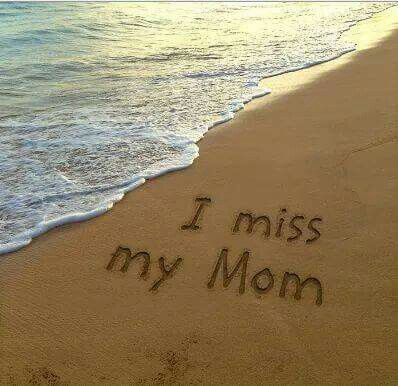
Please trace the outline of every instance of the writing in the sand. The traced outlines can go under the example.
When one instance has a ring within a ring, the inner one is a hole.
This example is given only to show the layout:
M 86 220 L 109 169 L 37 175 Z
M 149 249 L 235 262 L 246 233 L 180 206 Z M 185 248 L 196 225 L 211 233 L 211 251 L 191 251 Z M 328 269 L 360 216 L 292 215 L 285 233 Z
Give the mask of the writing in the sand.
M 222 283 L 224 288 L 228 287 L 240 270 L 240 275 L 239 294 L 245 293 L 246 287 L 248 262 L 251 255 L 251 251 L 244 250 L 231 271 L 228 266 L 228 255 L 229 251 L 227 248 L 223 248 L 220 253 L 207 285 L 209 289 L 214 287 L 218 275 L 222 276 Z M 320 306 L 323 300 L 323 291 L 322 286 L 319 280 L 313 277 L 307 277 L 303 282 L 296 273 L 285 272 L 280 286 L 279 293 L 279 297 L 285 297 L 287 286 L 294 285 L 294 297 L 297 301 L 301 299 L 303 289 L 308 286 L 314 288 L 316 293 L 315 303 Z M 274 287 L 275 281 L 275 277 L 270 268 L 266 267 L 253 273 L 250 280 L 250 285 L 255 292 L 260 295 L 266 294 Z
M 241 211 L 234 217 L 232 225 L 232 234 L 238 234 L 245 231 L 247 235 L 256 233 L 265 239 L 272 237 L 283 239 L 285 238 L 288 243 L 303 239 L 304 242 L 308 244 L 315 242 L 320 238 L 321 234 L 317 226 L 322 222 L 322 218 L 318 216 L 312 217 L 308 217 L 303 214 L 296 213 L 289 215 L 286 207 L 279 210 L 273 225 L 272 217 L 267 214 L 257 214 L 247 211 Z M 210 206 L 212 202 L 211 198 L 207 197 L 199 197 L 195 199 L 196 205 L 192 216 L 185 224 L 181 226 L 182 230 L 196 231 L 202 228 L 201 222 L 202 222 L 206 207 Z M 302 237 L 305 229 L 307 236 L 302 238 Z M 287 226 L 288 231 L 284 230 Z
M 284 239 L 289 243 L 302 239 L 306 244 L 311 244 L 318 240 L 321 235 L 318 225 L 323 221 L 320 216 L 308 217 L 302 214 L 296 214 L 289 216 L 287 209 L 281 208 L 273 225 L 270 216 L 264 214 L 255 215 L 251 212 L 239 212 L 233 219 L 232 234 L 238 234 L 244 231 L 248 234 L 256 233 L 265 239 L 272 237 Z M 251 252 L 245 248 L 235 263 L 229 266 L 228 260 L 229 248 L 222 248 L 211 271 L 206 283 L 208 289 L 214 289 L 218 276 L 224 288 L 229 287 L 234 278 L 239 279 L 239 294 L 244 294 L 248 286 L 258 295 L 264 295 L 268 293 L 275 287 L 278 276 L 273 273 L 270 267 L 265 267 L 248 275 L 248 268 Z M 323 290 L 321 282 L 315 277 L 307 277 L 303 280 L 295 272 L 284 272 L 279 285 L 279 297 L 283 298 L 289 293 L 293 295 L 294 299 L 300 300 L 304 289 L 308 287 L 308 292 L 312 289 L 314 296 L 314 303 L 319 306 L 323 303 Z M 151 254 L 147 251 L 133 250 L 125 246 L 119 246 L 113 254 L 106 267 L 107 271 L 119 271 L 126 274 L 132 262 L 136 261 L 141 263 L 140 277 L 147 281 L 151 265 Z M 163 257 L 159 257 L 157 261 L 158 265 L 158 271 L 154 276 L 154 280 L 149 287 L 149 291 L 155 292 L 182 267 L 183 258 L 177 257 L 169 262 Z M 192 217 L 179 228 L 184 231 L 196 231 L 201 229 L 205 210 L 213 203 L 210 197 L 197 197 L 195 201 L 195 206 Z M 289 231 L 286 237 L 284 228 L 286 223 Z M 305 227 L 307 235 L 303 236 Z
M 215 263 L 207 282 L 207 289 L 214 289 L 217 278 L 220 277 L 224 288 L 228 288 L 234 278 L 239 279 L 239 294 L 244 294 L 247 286 L 248 266 L 251 252 L 245 249 L 238 258 L 232 268 L 228 266 L 228 258 L 229 250 L 226 248 L 222 248 Z M 119 246 L 113 254 L 106 268 L 108 271 L 119 271 L 126 273 L 133 261 L 141 261 L 141 268 L 140 277 L 146 280 L 149 275 L 151 260 L 150 253 L 146 251 L 141 251 L 133 252 L 130 248 Z M 287 287 L 293 288 L 293 295 L 296 300 L 300 300 L 302 295 L 303 290 L 307 287 L 312 288 L 315 294 L 315 305 L 321 306 L 323 299 L 323 291 L 322 286 L 319 280 L 313 277 L 307 277 L 304 281 L 295 273 L 289 272 L 285 272 L 279 288 L 279 297 L 284 298 L 286 294 Z M 258 271 L 254 271 L 249 277 L 250 281 L 249 284 L 255 293 L 259 295 L 264 295 L 271 291 L 275 284 L 275 277 L 270 268 L 266 267 Z M 149 291 L 156 291 L 167 280 L 171 278 L 181 265 L 183 259 L 179 257 L 173 261 L 166 265 L 164 256 L 158 259 L 159 273 L 149 288 Z
M 150 253 L 146 251 L 138 251 L 133 254 L 132 250 L 127 247 L 119 246 L 113 254 L 109 262 L 106 267 L 107 271 L 118 270 L 124 273 L 128 271 L 131 262 L 140 260 L 142 264 L 140 277 L 146 280 L 148 278 L 149 274 L 151 259 Z M 156 291 L 164 281 L 172 277 L 172 276 L 182 262 L 182 258 L 176 258 L 171 264 L 166 264 L 164 256 L 158 259 L 158 266 L 160 273 L 156 280 L 152 284 L 149 290 L 152 291 Z

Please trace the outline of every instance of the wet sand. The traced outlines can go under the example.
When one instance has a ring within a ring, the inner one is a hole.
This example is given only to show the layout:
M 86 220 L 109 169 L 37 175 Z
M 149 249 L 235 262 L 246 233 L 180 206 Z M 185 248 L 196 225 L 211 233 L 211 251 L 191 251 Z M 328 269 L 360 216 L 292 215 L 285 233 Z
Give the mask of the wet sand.
M 251 103 L 231 121 L 215 128 L 200 142 L 200 156 L 190 168 L 149 181 L 128 195 L 107 214 L 85 222 L 63 226 L 36 239 L 25 249 L 0 257 L 0 383 L 5 384 L 252 384 L 391 384 L 397 379 L 396 304 L 393 294 L 397 281 L 398 223 L 398 133 L 398 34 L 397 30 L 376 44 L 362 44 L 359 51 L 332 62 L 264 81 L 274 92 Z M 238 272 L 223 284 L 221 257 L 227 255 L 229 275 L 239 259 L 247 275 Z M 127 264 L 121 259 L 110 260 L 120 245 L 119 252 L 148 252 Z M 269 236 L 265 217 L 254 224 L 251 234 L 247 215 L 236 224 L 239 213 L 268 217 L 270 224 Z M 162 256 L 169 267 L 179 259 L 174 272 L 160 283 Z M 393 28 L 393 19 L 388 23 L 380 16 L 373 25 L 375 32 Z M 295 274 L 303 281 L 310 278 L 301 291 L 296 291 L 293 277 L 285 273 Z M 197 221 L 189 227 L 195 211 L 202 201 L 203 207 Z M 146 257 L 151 259 L 146 277 L 140 277 Z

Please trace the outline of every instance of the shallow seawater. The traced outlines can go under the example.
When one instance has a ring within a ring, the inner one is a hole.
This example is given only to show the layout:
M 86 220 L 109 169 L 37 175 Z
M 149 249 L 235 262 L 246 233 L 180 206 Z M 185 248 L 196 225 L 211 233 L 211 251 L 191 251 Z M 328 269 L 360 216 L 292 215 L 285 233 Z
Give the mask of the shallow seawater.
M 60 223 L 82 219 L 104 212 L 128 190 L 159 174 L 188 166 L 198 155 L 197 142 L 215 122 L 228 119 L 249 100 L 268 91 L 258 87 L 259 79 L 335 58 L 355 48 L 353 44 L 343 39 L 341 34 L 359 21 L 392 5 L 384 3 L 275 3 L 271 4 L 237 3 L 4 3 L 0 5 L 0 253 L 15 249 L 30 242 L 31 238 Z

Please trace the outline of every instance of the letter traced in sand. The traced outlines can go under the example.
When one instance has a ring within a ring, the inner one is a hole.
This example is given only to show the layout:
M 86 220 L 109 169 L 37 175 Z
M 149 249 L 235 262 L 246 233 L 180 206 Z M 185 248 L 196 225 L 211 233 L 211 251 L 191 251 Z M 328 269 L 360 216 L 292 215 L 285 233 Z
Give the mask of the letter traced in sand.
M 224 288 L 228 287 L 234 277 L 237 273 L 241 267 L 241 276 L 239 289 L 239 293 L 242 294 L 245 292 L 245 285 L 247 266 L 250 253 L 249 251 L 244 251 L 241 257 L 230 274 L 228 272 L 228 264 L 227 260 L 228 250 L 227 248 L 223 248 L 221 252 L 213 272 L 207 286 L 209 289 L 214 287 L 215 282 L 216 278 L 222 264 L 223 268 L 222 272 L 223 278 L 223 286 Z
M 125 258 L 123 266 L 120 269 L 120 271 L 125 273 L 128 269 L 131 262 L 132 261 L 141 257 L 144 259 L 143 264 L 142 271 L 140 275 L 141 277 L 146 278 L 149 270 L 150 262 L 150 255 L 146 252 L 143 251 L 136 253 L 133 257 L 130 248 L 124 247 L 119 246 L 116 251 L 113 255 L 106 268 L 109 271 L 113 269 L 115 265 L 121 258 Z
M 265 226 L 264 236 L 267 238 L 270 236 L 271 226 L 270 219 L 266 216 L 261 216 L 255 217 L 250 213 L 239 213 L 234 226 L 233 228 L 233 232 L 236 233 L 240 231 L 240 225 L 243 220 L 248 220 L 246 221 L 247 225 L 246 232 L 250 234 L 251 233 L 253 232 L 255 226 L 259 223 L 263 223 Z
M 314 222 L 320 222 L 323 220 L 320 218 L 314 218 L 309 222 L 308 227 L 308 229 L 312 231 L 315 235 L 314 237 L 306 240 L 306 243 L 311 243 L 317 240 L 321 235 L 319 231 L 315 228 L 314 227 Z
M 271 290 L 273 288 L 274 284 L 274 278 L 271 272 L 268 268 L 265 268 L 254 275 L 251 281 L 251 284 L 254 291 L 259 294 L 264 294 Z M 259 282 L 262 277 L 266 277 L 268 282 L 268 284 L 264 287 L 260 286 Z
M 301 215 L 297 215 L 292 218 L 289 224 L 290 229 L 292 229 L 296 234 L 291 236 L 287 238 L 287 241 L 290 242 L 295 240 L 299 238 L 302 234 L 302 233 L 301 229 L 297 226 L 296 221 L 300 220 L 304 220 L 305 217 Z
M 183 230 L 195 230 L 200 229 L 200 225 L 197 225 L 200 216 L 204 209 L 206 205 L 211 203 L 211 199 L 206 197 L 200 197 L 195 199 L 195 201 L 199 203 L 193 218 L 189 224 L 185 224 L 181 226 L 182 231 Z
M 286 288 L 289 282 L 293 281 L 295 286 L 295 291 L 294 298 L 299 301 L 301 298 L 302 291 L 305 286 L 309 284 L 314 284 L 317 288 L 317 294 L 316 303 L 319 307 L 322 304 L 323 298 L 322 299 L 323 293 L 321 284 L 318 279 L 312 277 L 308 278 L 302 283 L 298 275 L 294 273 L 285 272 L 280 290 L 279 295 L 281 297 L 285 297 L 286 292 Z
M 159 287 L 166 279 L 171 278 L 174 273 L 179 265 L 180 265 L 183 259 L 181 258 L 177 258 L 172 265 L 168 268 L 165 265 L 165 261 L 164 257 L 160 257 L 158 261 L 160 272 L 161 270 L 161 277 L 156 281 L 154 283 L 150 289 L 150 291 L 156 291 Z
M 280 238 L 282 234 L 282 228 L 284 221 L 285 220 L 283 216 L 286 214 L 287 211 L 284 207 L 280 212 L 280 217 L 278 223 L 277 232 L 276 230 L 275 237 L 276 237 Z

